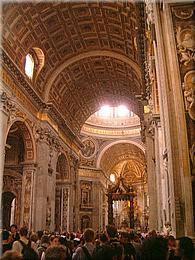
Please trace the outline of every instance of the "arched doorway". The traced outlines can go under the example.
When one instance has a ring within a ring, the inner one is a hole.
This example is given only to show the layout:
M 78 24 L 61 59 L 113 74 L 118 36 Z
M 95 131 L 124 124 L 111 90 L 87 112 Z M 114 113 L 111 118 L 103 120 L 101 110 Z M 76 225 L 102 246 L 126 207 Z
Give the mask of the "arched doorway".
M 60 154 L 57 161 L 56 170 L 56 181 L 55 202 L 55 230 L 59 232 L 65 231 L 68 230 L 69 218 L 69 188 L 67 185 L 67 181 L 69 178 L 69 168 L 68 161 L 65 155 L 63 154 L 64 153 Z
M 29 131 L 25 123 L 20 121 L 15 121 L 11 126 L 8 132 L 6 141 L 5 154 L 5 161 L 3 177 L 3 194 L 2 200 L 3 222 L 3 227 L 9 228 L 10 223 L 19 225 L 29 225 L 30 221 L 30 209 L 31 205 L 30 201 L 32 181 L 31 177 L 31 173 L 29 170 L 29 166 L 34 159 L 34 152 L 32 139 Z M 28 170 L 26 170 L 26 165 L 28 165 Z
M 9 229 L 10 225 L 14 223 L 10 223 L 12 222 L 14 218 L 15 208 L 15 195 L 11 192 L 3 192 L 2 197 L 2 205 L 3 221 L 3 228 L 8 229 Z

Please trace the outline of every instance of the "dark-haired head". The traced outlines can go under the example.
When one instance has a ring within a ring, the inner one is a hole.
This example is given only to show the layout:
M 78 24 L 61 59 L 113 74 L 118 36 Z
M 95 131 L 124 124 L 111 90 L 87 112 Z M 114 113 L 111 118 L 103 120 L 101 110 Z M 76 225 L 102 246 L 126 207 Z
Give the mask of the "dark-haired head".
M 58 260 L 62 260 L 66 259 L 66 249 L 62 246 L 54 246 L 50 247 L 46 250 L 45 255 L 45 260 L 54 260 L 52 259 Z
M 178 239 L 179 241 L 179 255 L 185 259 L 192 260 L 194 255 L 194 251 L 193 242 L 191 238 L 187 237 L 182 237 Z
M 113 238 L 117 236 L 117 230 L 115 226 L 113 225 L 107 225 L 106 228 L 107 233 L 110 238 Z
M 104 243 L 108 241 L 108 239 L 105 233 L 102 233 L 102 235 L 101 233 L 99 237 L 101 242 Z
M 20 233 L 20 237 L 21 236 L 27 237 L 28 233 L 28 231 L 27 227 L 21 227 L 19 233 Z

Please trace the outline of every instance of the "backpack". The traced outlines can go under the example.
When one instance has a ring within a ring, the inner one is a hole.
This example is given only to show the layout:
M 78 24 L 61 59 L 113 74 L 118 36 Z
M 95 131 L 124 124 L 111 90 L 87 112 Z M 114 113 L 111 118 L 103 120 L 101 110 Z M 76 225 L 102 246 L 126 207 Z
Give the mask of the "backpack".
M 113 251 L 112 247 L 108 244 L 101 244 L 103 245 L 99 245 L 94 249 L 92 257 L 95 260 L 112 260 L 113 258 Z
M 38 255 L 35 250 L 31 247 L 31 242 L 29 239 L 28 244 L 25 244 L 23 241 L 19 240 L 19 241 L 23 247 L 22 252 L 21 252 L 23 256 L 23 260 L 37 260 L 39 259 Z
M 88 250 L 85 246 L 81 246 L 82 249 L 87 260 L 92 260 L 92 256 L 90 254 Z
M 124 248 L 123 247 L 120 243 L 119 241 L 113 241 L 109 243 L 110 246 L 112 250 L 112 256 L 113 258 L 111 259 L 116 260 L 120 260 L 122 259 L 123 251 Z

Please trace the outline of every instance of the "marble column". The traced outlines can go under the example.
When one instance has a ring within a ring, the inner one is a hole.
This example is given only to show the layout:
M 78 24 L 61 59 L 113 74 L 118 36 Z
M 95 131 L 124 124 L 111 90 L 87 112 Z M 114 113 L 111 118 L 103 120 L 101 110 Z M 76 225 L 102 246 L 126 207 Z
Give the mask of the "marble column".
M 6 140 L 7 128 L 9 113 L 9 103 L 8 98 L 6 94 L 6 92 L 4 92 L 0 84 L 0 152 L 1 150 L 0 155 L 0 229 L 2 226 L 2 199 L 3 181 L 4 166 L 5 160 L 5 150 Z

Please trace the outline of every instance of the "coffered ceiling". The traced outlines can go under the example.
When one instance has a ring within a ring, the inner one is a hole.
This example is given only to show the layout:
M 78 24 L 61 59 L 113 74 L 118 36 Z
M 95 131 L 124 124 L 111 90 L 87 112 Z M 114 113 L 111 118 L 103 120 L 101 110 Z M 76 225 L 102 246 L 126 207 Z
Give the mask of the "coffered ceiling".
M 124 104 L 141 117 L 143 110 L 142 105 L 136 97 L 143 95 L 144 91 L 141 69 L 143 49 L 141 43 L 143 26 L 141 22 L 142 4 L 136 3 L 132 1 L 102 2 L 59 2 L 55 1 L 52 3 L 4 3 L 2 6 L 2 46 L 5 51 L 21 71 L 24 71 L 24 64 L 25 56 L 34 48 L 40 48 L 45 56 L 45 62 L 43 67 L 36 79 L 32 81 L 26 78 L 30 83 L 32 87 L 45 103 L 52 103 L 57 109 L 60 114 L 64 117 L 67 124 L 75 133 L 79 133 L 84 122 L 105 103 L 110 103 L 113 105 Z

